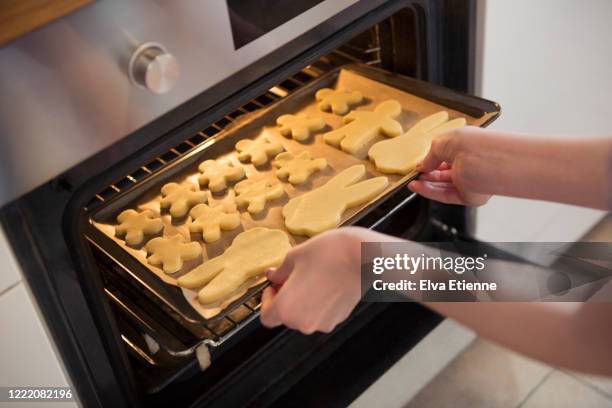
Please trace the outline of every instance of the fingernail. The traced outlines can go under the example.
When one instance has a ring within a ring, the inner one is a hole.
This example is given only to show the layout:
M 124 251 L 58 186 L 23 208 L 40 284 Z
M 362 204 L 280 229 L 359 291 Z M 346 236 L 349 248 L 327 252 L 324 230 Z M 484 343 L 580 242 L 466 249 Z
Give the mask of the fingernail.
M 422 169 L 423 165 L 423 164 L 424 163 L 420 162 L 416 165 L 415 169 L 416 167 L 416 170 L 420 171 Z
M 276 270 L 276 268 L 268 268 L 265 272 L 266 277 L 269 279 L 271 274 L 275 272 Z

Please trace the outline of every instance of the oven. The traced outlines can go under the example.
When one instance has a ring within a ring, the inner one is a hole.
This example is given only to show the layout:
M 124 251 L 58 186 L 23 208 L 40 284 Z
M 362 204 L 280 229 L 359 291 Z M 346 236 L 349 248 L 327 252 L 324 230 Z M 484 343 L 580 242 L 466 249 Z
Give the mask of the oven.
M 462 95 L 473 90 L 475 2 L 454 0 L 336 1 L 296 1 L 290 10 L 280 1 L 226 2 L 96 2 L 2 47 L 0 55 L 9 68 L 0 77 L 2 95 L 13 100 L 0 116 L 0 129 L 12 138 L 3 141 L 3 167 L 0 217 L 4 231 L 83 406 L 346 406 L 440 322 L 441 318 L 417 303 L 363 303 L 333 333 L 305 335 L 284 328 L 264 329 L 258 319 L 259 291 L 243 299 L 215 321 L 194 328 L 184 322 L 188 319 L 147 282 L 136 278 L 127 261 L 100 244 L 91 233 L 90 215 L 184 162 L 207 151 L 210 141 L 344 68 L 353 66 L 411 87 L 423 97 L 443 102 L 457 110 L 489 109 L 491 103 Z M 425 241 L 448 240 L 471 235 L 473 219 L 467 208 L 435 204 L 399 187 L 351 223 L 409 239 Z

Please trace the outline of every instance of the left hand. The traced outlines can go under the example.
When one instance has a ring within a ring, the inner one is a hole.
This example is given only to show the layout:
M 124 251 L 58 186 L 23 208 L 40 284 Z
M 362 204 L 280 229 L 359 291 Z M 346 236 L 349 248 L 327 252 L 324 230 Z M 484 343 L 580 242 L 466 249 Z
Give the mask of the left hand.
M 341 322 L 346 319 L 357 304 L 361 297 L 360 268 L 361 235 L 365 230 L 360 228 L 348 227 L 330 231 L 310 239 L 306 242 L 293 248 L 287 255 L 280 268 L 268 270 L 268 278 L 273 284 L 263 292 L 261 314 L 261 322 L 268 327 L 273 327 L 283 324 L 288 327 L 309 334 L 316 331 L 330 332 Z

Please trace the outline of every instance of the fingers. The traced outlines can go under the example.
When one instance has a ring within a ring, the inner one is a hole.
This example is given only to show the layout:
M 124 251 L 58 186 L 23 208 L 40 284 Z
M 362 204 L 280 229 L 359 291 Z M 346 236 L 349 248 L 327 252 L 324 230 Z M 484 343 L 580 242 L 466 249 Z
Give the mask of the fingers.
M 441 170 L 437 169 L 439 170 L 434 170 L 428 173 L 424 173 L 419 176 L 419 180 L 423 181 L 442 182 L 452 182 L 452 175 L 451 170 Z
M 437 138 L 433 140 L 429 151 L 426 157 L 416 166 L 416 170 L 424 173 L 428 173 L 438 168 L 443 162 L 452 163 L 454 156 L 454 152 L 452 148 L 452 134 Z
M 283 262 L 280 267 L 276 268 L 269 268 L 266 272 L 267 277 L 274 285 L 281 286 L 286 282 L 293 268 L 294 261 L 290 251 Z
M 465 203 L 458 191 L 450 182 L 435 182 L 416 180 L 409 183 L 408 188 L 412 191 L 426 198 L 441 202 L 448 204 L 452 204 L 465 205 Z
M 278 313 L 278 309 L 276 307 L 275 300 L 277 293 L 277 289 L 269 285 L 264 291 L 262 295 L 262 300 L 261 313 L 260 318 L 263 325 L 270 328 L 276 327 L 282 324 L 282 322 Z
M 451 168 L 450 164 L 446 163 L 448 162 L 443 162 L 438 168 L 438 170 L 449 170 Z

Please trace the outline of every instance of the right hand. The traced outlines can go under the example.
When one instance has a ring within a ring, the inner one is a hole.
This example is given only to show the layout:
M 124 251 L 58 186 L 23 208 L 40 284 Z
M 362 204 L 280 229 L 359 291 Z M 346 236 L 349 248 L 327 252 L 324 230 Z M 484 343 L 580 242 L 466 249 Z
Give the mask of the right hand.
M 488 202 L 492 195 L 486 193 L 482 180 L 489 175 L 485 161 L 480 160 L 484 152 L 479 151 L 483 137 L 487 137 L 482 129 L 470 126 L 462 128 L 440 135 L 433 140 L 429 153 L 417 167 L 421 174 L 418 179 L 407 184 L 410 190 L 427 198 L 449 204 L 455 204 L 469 206 L 481 206 Z
M 314 331 L 329 332 L 338 324 L 347 318 L 358 302 L 361 296 L 360 263 L 360 256 L 362 237 L 371 237 L 371 232 L 362 228 L 346 227 L 325 232 L 293 248 L 288 254 L 280 267 L 270 269 L 267 275 L 272 284 L 263 293 L 261 312 L 261 322 L 268 327 L 283 325 L 310 335 Z

